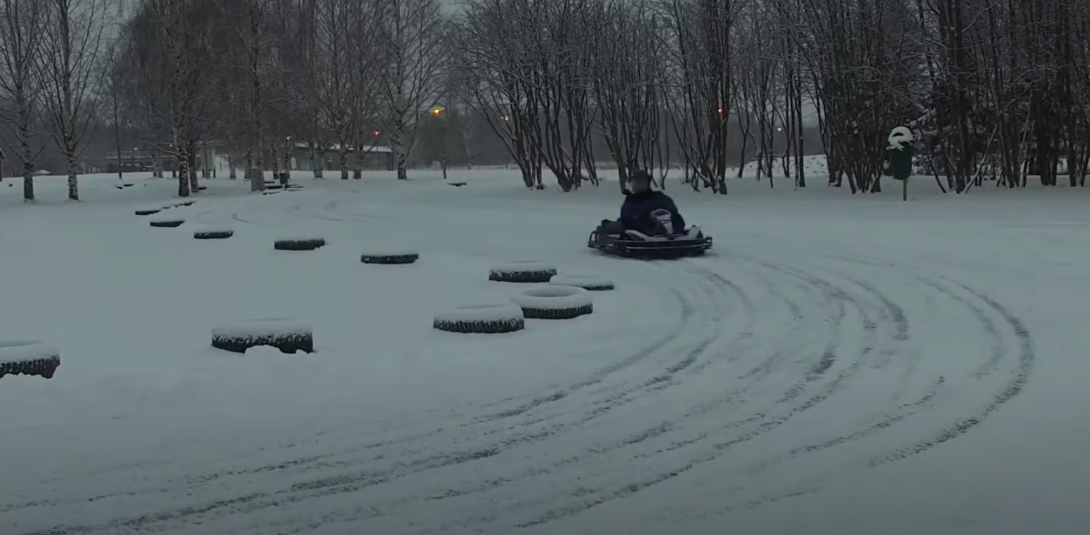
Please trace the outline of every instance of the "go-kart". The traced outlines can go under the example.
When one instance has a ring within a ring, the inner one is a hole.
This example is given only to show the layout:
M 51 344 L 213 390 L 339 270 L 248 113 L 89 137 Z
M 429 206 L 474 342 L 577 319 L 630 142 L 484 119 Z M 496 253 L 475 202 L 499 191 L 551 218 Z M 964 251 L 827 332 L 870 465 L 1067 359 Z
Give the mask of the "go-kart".
M 657 222 L 654 233 L 648 234 L 635 230 L 625 229 L 617 222 L 605 220 L 588 237 L 588 247 L 617 256 L 635 258 L 673 258 L 702 255 L 712 247 L 712 238 L 704 235 L 699 226 L 693 226 L 680 233 L 674 233 L 669 212 L 664 210 L 657 210 L 651 214 Z

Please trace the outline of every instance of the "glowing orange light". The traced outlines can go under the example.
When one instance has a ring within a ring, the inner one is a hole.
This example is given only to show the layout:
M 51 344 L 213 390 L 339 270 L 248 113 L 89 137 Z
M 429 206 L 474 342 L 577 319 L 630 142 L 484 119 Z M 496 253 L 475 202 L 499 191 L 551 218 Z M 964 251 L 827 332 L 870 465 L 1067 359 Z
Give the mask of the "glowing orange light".
M 446 109 L 442 107 L 435 107 L 430 110 L 430 111 L 432 115 L 436 117 L 440 117 Z

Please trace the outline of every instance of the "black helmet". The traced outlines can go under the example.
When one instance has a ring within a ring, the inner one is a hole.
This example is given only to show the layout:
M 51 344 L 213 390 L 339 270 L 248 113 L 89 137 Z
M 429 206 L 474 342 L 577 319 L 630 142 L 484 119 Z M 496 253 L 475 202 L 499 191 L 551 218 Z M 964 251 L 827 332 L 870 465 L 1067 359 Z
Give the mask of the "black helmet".
M 653 180 L 651 174 L 646 170 L 636 170 L 631 173 L 628 178 L 628 182 L 634 182 L 642 180 L 652 184 Z

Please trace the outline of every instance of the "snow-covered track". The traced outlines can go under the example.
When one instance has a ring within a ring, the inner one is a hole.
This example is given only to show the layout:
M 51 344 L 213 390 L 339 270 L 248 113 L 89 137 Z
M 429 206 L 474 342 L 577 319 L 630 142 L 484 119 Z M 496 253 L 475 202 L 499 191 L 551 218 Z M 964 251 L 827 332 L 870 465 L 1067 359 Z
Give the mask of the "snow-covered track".
M 647 264 L 647 272 L 666 282 L 679 314 L 666 320 L 659 336 L 642 350 L 617 358 L 579 379 L 526 396 L 453 412 L 439 424 L 361 433 L 358 445 L 305 456 L 295 456 L 293 447 L 271 448 L 260 461 L 242 460 L 233 468 L 164 482 L 146 492 L 102 495 L 78 507 L 97 509 L 102 522 L 25 534 L 185 533 L 197 529 L 250 534 L 310 532 L 314 527 L 399 534 L 510 533 L 523 529 L 566 533 L 575 519 L 593 526 L 596 513 L 623 506 L 651 531 L 665 532 L 676 519 L 706 519 L 816 492 L 842 475 L 907 458 L 956 439 L 984 423 L 1027 387 L 1035 360 L 1032 336 L 1024 321 L 995 299 L 967 285 L 891 263 L 839 258 L 802 265 L 753 256 L 727 255 L 722 257 Z M 39 502 L 0 507 L 0 512 L 47 506 L 76 507 L 72 504 Z M 690 502 L 668 498 L 695 493 L 711 498 Z M 169 508 L 148 510 L 148 502 L 177 504 Z M 640 508 L 647 503 L 668 504 L 658 508 Z

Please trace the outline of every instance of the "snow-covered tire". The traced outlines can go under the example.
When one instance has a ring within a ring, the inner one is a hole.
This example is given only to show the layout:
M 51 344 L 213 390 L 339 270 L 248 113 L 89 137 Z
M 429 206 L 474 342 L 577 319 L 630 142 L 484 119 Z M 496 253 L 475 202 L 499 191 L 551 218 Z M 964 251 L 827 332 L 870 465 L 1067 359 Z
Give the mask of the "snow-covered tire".
M 154 227 L 165 228 L 175 228 L 180 226 L 184 223 L 184 219 L 158 219 L 150 221 L 150 226 Z
M 135 214 L 139 216 L 147 216 L 156 214 L 160 213 L 161 209 L 142 209 L 137 211 L 136 209 Z
M 493 266 L 490 270 L 489 280 L 498 282 L 521 283 L 546 283 L 557 274 L 557 269 L 551 265 L 538 261 L 516 261 Z
M 593 305 L 591 296 L 588 291 L 578 287 L 551 285 L 527 290 L 513 297 L 512 301 L 522 309 L 525 318 L 532 319 L 550 319 L 554 320 L 569 319 L 593 313 Z
M 553 277 L 549 281 L 551 285 L 578 287 L 590 291 L 607 291 L 616 289 L 614 283 L 610 280 L 602 277 L 591 275 L 558 275 Z
M 411 264 L 415 262 L 419 259 L 419 253 L 412 251 L 374 251 L 372 252 L 366 252 L 361 255 L 361 262 L 367 264 L 400 265 Z
M 287 354 L 295 354 L 298 350 L 313 354 L 313 332 L 309 325 L 286 319 L 258 319 L 240 321 L 216 327 L 212 333 L 212 347 L 236 353 L 244 353 L 251 348 L 263 346 L 274 347 Z
M 313 237 L 315 238 L 288 238 L 275 240 L 274 245 L 274 249 L 288 251 L 308 251 L 315 250 L 326 245 L 326 241 L 322 238 Z
M 201 230 L 199 231 L 195 231 L 193 235 L 196 240 L 214 240 L 227 239 L 233 236 L 233 230 Z
M 518 305 L 510 303 L 500 304 L 472 305 L 460 307 L 434 316 L 433 328 L 447 332 L 464 333 L 497 334 L 516 332 L 525 328 L 525 323 L 523 311 Z
M 39 376 L 47 379 L 52 378 L 60 364 L 59 350 L 51 346 L 40 342 L 24 341 L 0 341 L 0 378 L 8 374 L 15 375 L 26 375 Z

